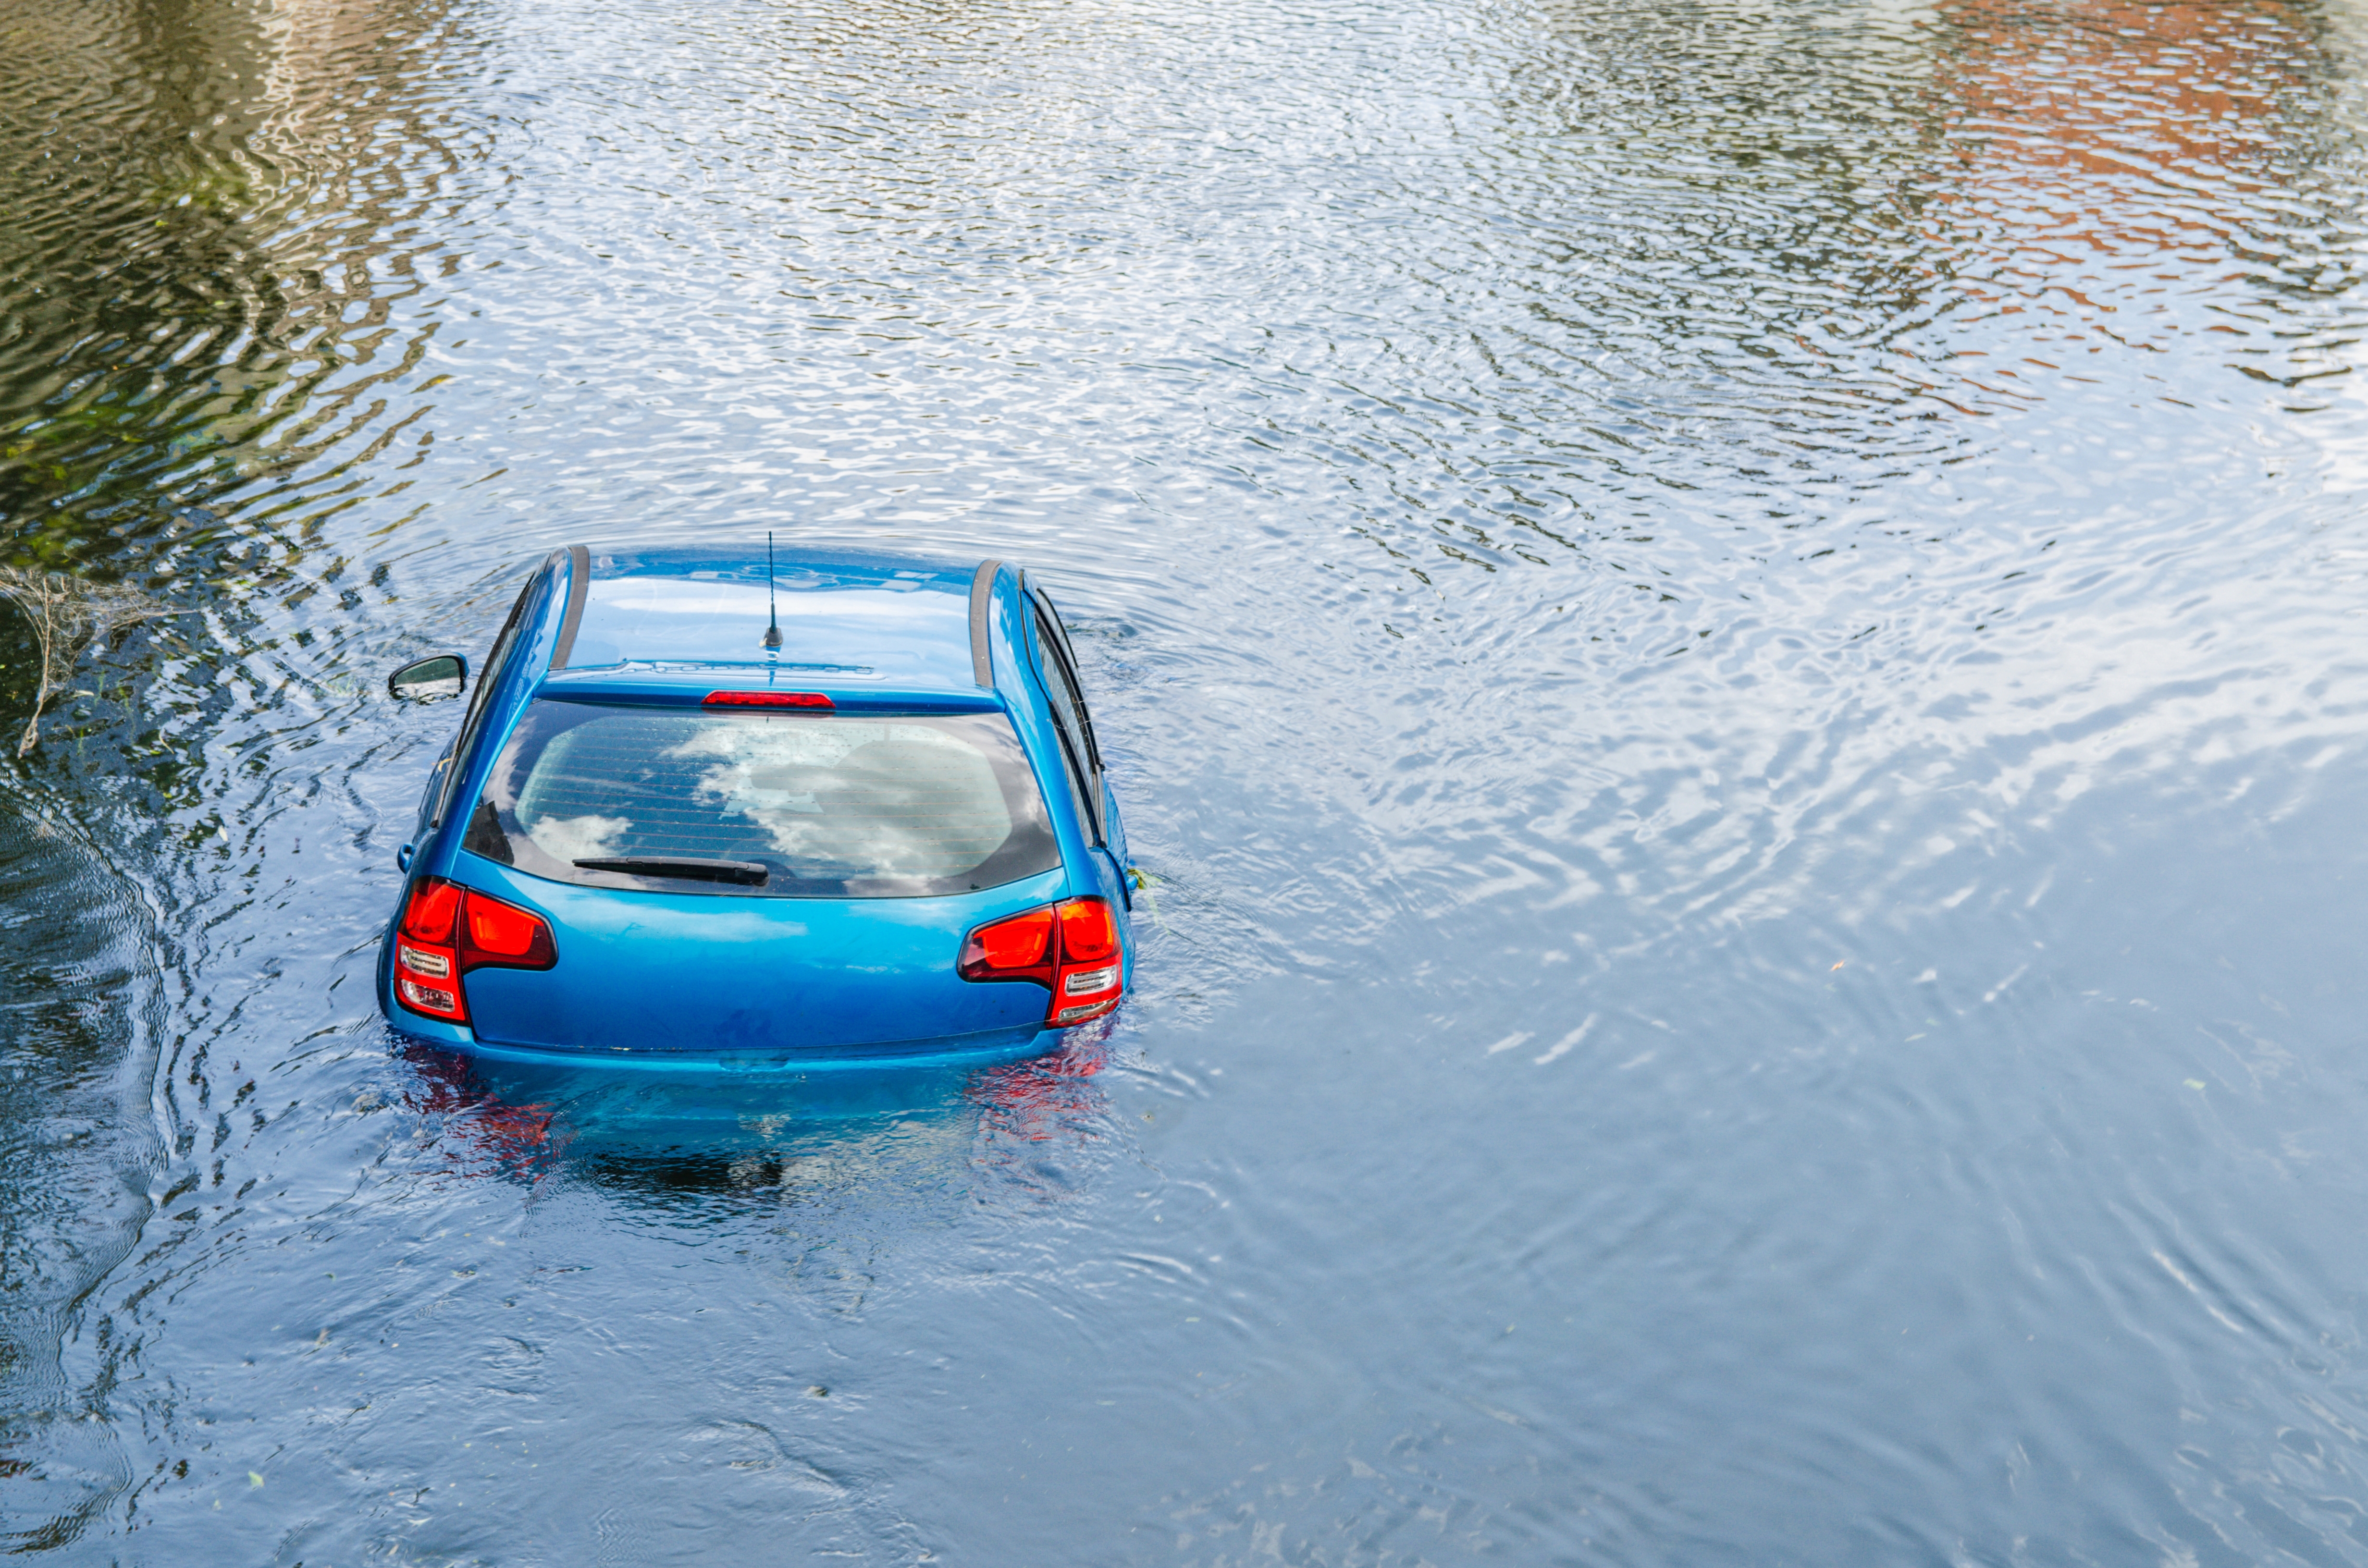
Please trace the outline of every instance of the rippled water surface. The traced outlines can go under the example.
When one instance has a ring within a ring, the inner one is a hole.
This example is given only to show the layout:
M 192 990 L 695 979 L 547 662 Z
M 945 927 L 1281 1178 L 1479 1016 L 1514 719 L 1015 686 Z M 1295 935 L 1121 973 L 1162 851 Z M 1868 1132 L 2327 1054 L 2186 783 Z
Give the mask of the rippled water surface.
M 2340 2 L 1734 0 L 0 0 L 0 506 L 12 564 L 139 590 L 170 613 L 108 633 L 63 673 L 0 818 L 0 1526 L 16 1550 L 74 1563 L 2023 1564 L 2368 1562 L 2368 15 Z M 560 543 L 754 540 L 804 539 L 1018 560 L 1064 594 L 1145 871 L 1140 995 L 1045 1061 L 963 1075 L 874 1073 L 703 1093 L 482 1074 L 392 1038 L 370 994 L 396 848 L 448 710 L 396 711 L 378 683 L 405 655 L 485 643 L 526 563 Z M 0 614 L 0 720 L 11 754 L 40 684 L 34 623 Z

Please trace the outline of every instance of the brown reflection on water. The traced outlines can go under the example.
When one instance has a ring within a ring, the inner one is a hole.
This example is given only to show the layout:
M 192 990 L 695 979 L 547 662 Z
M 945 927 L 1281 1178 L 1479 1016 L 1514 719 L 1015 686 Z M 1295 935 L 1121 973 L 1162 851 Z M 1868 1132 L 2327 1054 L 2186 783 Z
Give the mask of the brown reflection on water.
M 1960 346 L 1959 357 L 1987 361 L 1963 373 L 1953 405 L 1975 414 L 2030 403 L 2055 383 L 2089 383 L 2129 350 L 2157 355 L 2206 334 L 2243 339 L 2251 249 L 2271 243 L 2261 231 L 2281 222 L 2276 198 L 2293 99 L 2307 91 L 2318 44 L 2307 21 L 2284 6 L 2143 5 L 2100 0 L 2038 7 L 2010 0 L 1965 0 L 1945 13 L 1950 43 L 1931 85 L 1947 153 L 1923 212 L 1937 267 L 1954 280 L 1957 328 L 1986 323 L 2010 333 L 2012 345 Z M 2153 395 L 2184 407 L 2214 387 L 2159 363 L 2138 367 Z

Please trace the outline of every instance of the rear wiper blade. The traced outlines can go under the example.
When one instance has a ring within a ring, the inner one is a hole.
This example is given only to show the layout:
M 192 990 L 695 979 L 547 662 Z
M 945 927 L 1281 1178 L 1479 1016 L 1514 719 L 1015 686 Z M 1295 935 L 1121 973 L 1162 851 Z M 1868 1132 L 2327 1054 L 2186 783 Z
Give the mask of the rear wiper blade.
M 760 887 L 768 881 L 771 869 L 763 863 L 732 859 L 672 857 L 579 858 L 572 863 L 581 869 L 655 878 L 704 881 Z

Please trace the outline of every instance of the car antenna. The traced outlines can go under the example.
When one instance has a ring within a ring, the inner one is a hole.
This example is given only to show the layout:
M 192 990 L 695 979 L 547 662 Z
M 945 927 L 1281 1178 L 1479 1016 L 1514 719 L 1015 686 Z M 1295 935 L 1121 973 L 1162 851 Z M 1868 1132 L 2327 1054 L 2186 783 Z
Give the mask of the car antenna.
M 774 554 L 773 533 L 768 529 L 768 627 L 763 641 L 763 646 L 769 651 L 777 651 L 781 647 L 783 639 L 779 627 L 774 574 Z

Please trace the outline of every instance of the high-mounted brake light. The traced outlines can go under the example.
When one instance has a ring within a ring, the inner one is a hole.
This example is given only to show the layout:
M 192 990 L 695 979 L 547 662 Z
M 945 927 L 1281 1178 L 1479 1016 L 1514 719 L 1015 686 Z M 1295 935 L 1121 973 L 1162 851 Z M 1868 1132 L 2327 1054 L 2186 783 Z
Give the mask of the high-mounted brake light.
M 713 691 L 704 699 L 704 706 L 807 709 L 812 710 L 832 710 L 836 706 L 828 696 L 819 693 L 757 691 Z
M 531 912 L 437 878 L 424 878 L 415 884 L 397 931 L 394 984 L 400 1000 L 411 1010 L 449 1022 L 469 1022 L 461 975 L 485 966 L 547 970 L 556 963 L 556 951 L 549 924 Z
M 1087 897 L 1036 908 L 976 927 L 965 937 L 957 967 L 963 979 L 977 982 L 1029 981 L 1045 986 L 1051 994 L 1045 1022 L 1065 1028 L 1108 1012 L 1122 999 L 1122 963 L 1115 916 L 1106 900 Z

